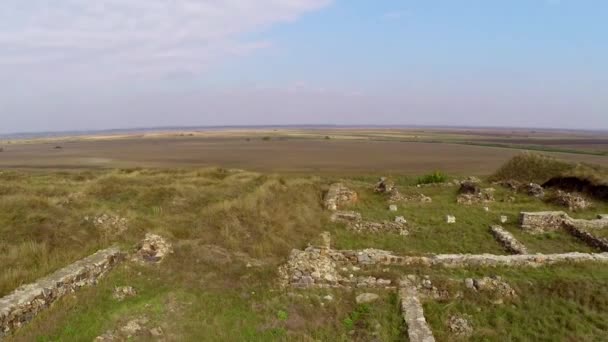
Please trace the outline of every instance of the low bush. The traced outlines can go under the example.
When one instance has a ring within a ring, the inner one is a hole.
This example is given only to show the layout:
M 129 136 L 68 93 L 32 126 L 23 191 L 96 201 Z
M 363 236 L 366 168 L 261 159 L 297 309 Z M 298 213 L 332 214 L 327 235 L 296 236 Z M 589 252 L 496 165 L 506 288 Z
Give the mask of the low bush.
M 447 181 L 447 175 L 439 171 L 435 171 L 435 172 L 425 175 L 422 176 L 417 179 L 417 184 L 425 184 L 438 183 L 442 183 Z

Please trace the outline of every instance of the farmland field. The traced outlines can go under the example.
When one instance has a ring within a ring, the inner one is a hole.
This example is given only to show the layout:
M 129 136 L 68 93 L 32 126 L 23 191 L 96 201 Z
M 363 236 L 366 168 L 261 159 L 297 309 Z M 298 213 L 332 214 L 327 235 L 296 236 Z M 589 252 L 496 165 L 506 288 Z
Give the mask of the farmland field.
M 297 286 L 288 282 L 301 271 L 288 270 L 287 286 L 282 285 L 282 271 L 297 251 L 319 245 L 326 231 L 331 238 L 331 251 L 387 250 L 399 256 L 424 257 L 440 254 L 511 255 L 489 231 L 489 226 L 499 224 L 528 248 L 530 255 L 577 252 L 599 255 L 603 250 L 560 230 L 535 235 L 521 229 L 518 219 L 521 211 L 564 211 L 573 218 L 590 219 L 608 212 L 608 202 L 595 198 L 586 198 L 593 205 L 577 211 L 496 183 L 488 177 L 512 157 L 537 160 L 554 166 L 553 156 L 570 165 L 581 162 L 608 166 L 608 158 L 583 149 L 575 153 L 543 152 L 553 158 L 538 157 L 511 147 L 480 146 L 450 141 L 456 132 L 427 133 L 427 142 L 405 141 L 404 136 L 422 134 L 418 131 L 348 130 L 290 130 L 164 133 L 114 137 L 93 136 L 4 142 L 0 163 L 0 297 L 111 245 L 130 255 L 95 284 L 63 296 L 19 329 L 5 336 L 5 341 L 150 341 L 408 341 L 408 327 L 404 322 L 397 287 L 407 274 L 427 280 L 441 296 L 421 297 L 427 323 L 438 341 L 566 340 L 601 341 L 608 332 L 608 265 L 603 262 L 564 262 L 536 267 L 491 266 L 478 265 L 456 268 L 422 265 L 336 265 L 336 277 L 390 281 L 390 286 L 384 287 L 330 283 L 336 286 Z M 349 223 L 334 220 L 324 201 L 331 186 L 339 182 L 357 194 L 356 201 L 342 205 L 339 209 L 360 214 L 363 222 L 385 224 L 403 216 L 408 234 L 353 230 Z M 133 258 L 147 233 L 157 234 L 171 244 L 173 250 L 161 262 L 137 263 Z M 491 193 L 491 199 L 465 204 L 459 203 L 460 185 L 474 175 L 482 179 L 470 181 Z M 464 285 L 469 280 L 497 279 L 511 291 L 507 297 L 496 298 L 496 293 L 471 290 Z M 394 202 L 374 188 L 380 176 L 388 176 L 404 198 Z M 463 317 L 473 329 L 463 336 L 448 323 L 454 317 Z M 135 293 L 124 299 L 116 299 L 117 288 L 131 287 Z M 465 138 L 484 137 L 486 143 L 494 134 L 478 132 Z M 592 231 L 599 238 L 608 236 L 605 228 Z M 372 296 L 370 303 L 356 299 L 360 295 Z M 455 216 L 455 223 L 446 223 L 447 214 Z M 418 201 L 424 194 L 430 201 Z
M 576 142 L 589 134 L 555 132 L 532 133 L 520 132 L 512 135 L 534 137 L 515 141 L 507 146 L 495 146 L 498 137 L 503 140 L 504 131 L 444 131 L 345 129 L 337 130 L 300 130 L 278 129 L 272 130 L 207 131 L 151 133 L 138 135 L 77 137 L 26 141 L 17 140 L 3 143 L 4 152 L 0 153 L 0 167 L 21 168 L 56 168 L 60 169 L 83 168 L 146 167 L 223 167 L 278 172 L 346 173 L 395 172 L 407 174 L 417 174 L 431 170 L 441 170 L 452 173 L 481 175 L 490 173 L 506 160 L 524 150 L 540 150 L 565 160 L 608 165 L 608 157 L 597 154 L 608 153 L 608 139 L 605 134 L 593 133 L 592 145 L 579 147 Z M 558 150 L 572 150 L 568 153 L 552 151 L 558 141 L 563 143 Z M 525 142 L 526 146 L 517 147 Z

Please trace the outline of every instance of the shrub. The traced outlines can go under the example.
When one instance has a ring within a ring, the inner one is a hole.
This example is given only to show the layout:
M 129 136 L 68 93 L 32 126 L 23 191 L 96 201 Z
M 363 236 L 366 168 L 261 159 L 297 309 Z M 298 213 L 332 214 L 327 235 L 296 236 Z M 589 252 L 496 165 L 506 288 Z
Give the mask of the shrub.
M 270 141 L 271 139 L 271 137 L 269 136 L 265 136 L 261 139 L 264 141 Z
M 417 184 L 425 184 L 438 183 L 442 183 L 447 181 L 447 175 L 439 171 L 435 171 L 435 172 L 422 176 L 417 179 Z

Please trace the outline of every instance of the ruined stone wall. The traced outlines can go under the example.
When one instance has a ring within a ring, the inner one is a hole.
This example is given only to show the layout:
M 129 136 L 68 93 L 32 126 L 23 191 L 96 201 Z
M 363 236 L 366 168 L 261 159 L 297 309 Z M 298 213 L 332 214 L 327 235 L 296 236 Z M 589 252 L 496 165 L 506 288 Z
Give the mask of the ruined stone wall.
M 565 229 L 572 235 L 576 237 L 584 242 L 590 246 L 598 249 L 605 252 L 608 252 L 608 239 L 601 238 L 597 237 L 581 228 L 571 224 L 566 224 Z
M 608 228 L 608 215 L 598 215 L 598 218 L 593 220 L 579 219 L 574 219 L 564 212 L 560 211 L 548 211 L 546 212 L 524 212 L 520 213 L 520 224 L 522 229 L 526 231 L 534 234 L 557 230 L 565 227 L 566 225 L 573 226 L 584 229 L 595 229 Z
M 416 286 L 410 282 L 407 278 L 403 278 L 400 283 L 399 295 L 401 302 L 401 308 L 403 317 L 408 329 L 408 333 L 409 341 L 414 342 L 434 342 L 435 340 L 431 330 L 425 319 L 423 307 L 419 298 L 418 297 Z
M 76 262 L 45 277 L 33 283 L 19 287 L 12 293 L 0 299 L 0 339 L 29 321 L 56 300 L 69 293 L 73 292 L 81 287 L 96 284 L 97 280 L 101 277 L 116 264 L 125 257 L 118 248 L 108 248 Z
M 429 256 L 398 256 L 386 251 L 368 249 L 360 251 L 340 251 L 340 254 L 344 256 L 348 261 L 354 264 L 365 265 L 400 265 L 456 267 L 481 266 L 524 266 L 533 267 L 547 265 L 562 262 L 586 262 L 591 261 L 608 263 L 608 253 L 582 253 L 576 252 L 557 254 L 532 254 L 510 255 L 478 254 L 440 254 Z
M 564 223 L 569 219 L 568 215 L 564 212 L 560 211 L 547 211 L 545 212 L 524 212 L 520 213 L 520 224 L 522 229 L 533 234 L 557 230 L 562 228 Z
M 341 206 L 349 204 L 356 202 L 358 198 L 357 193 L 349 189 L 341 183 L 336 183 L 331 185 L 325 197 L 324 205 L 327 210 L 334 211 L 338 210 Z
M 456 268 L 460 267 L 481 266 L 491 267 L 502 266 L 527 267 L 537 267 L 562 262 L 599 262 L 608 263 L 608 253 L 586 253 L 540 254 L 500 255 L 486 254 L 442 254 L 426 256 L 397 256 L 388 251 L 375 249 L 353 250 L 335 250 L 328 247 L 329 243 L 324 243 L 323 247 L 310 246 L 304 250 L 293 250 L 287 263 L 279 267 L 280 282 L 282 286 L 305 287 L 378 287 L 385 288 L 393 286 L 390 280 L 364 276 L 357 276 L 357 272 L 370 265 L 390 265 L 431 267 L 435 266 Z
M 514 254 L 528 254 L 527 248 L 520 242 L 509 232 L 505 230 L 499 225 L 492 225 L 490 229 L 495 238 L 510 252 Z
M 594 220 L 576 219 L 571 219 L 567 222 L 571 225 L 584 229 L 597 229 L 608 228 L 608 215 L 598 215 L 598 218 Z

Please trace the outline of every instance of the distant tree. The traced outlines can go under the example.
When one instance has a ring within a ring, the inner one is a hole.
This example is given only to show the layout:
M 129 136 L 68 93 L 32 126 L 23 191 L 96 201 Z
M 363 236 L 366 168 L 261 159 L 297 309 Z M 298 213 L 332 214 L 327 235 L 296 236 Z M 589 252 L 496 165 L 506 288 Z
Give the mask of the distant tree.
M 56 149 L 62 149 L 62 146 L 56 145 L 58 146 L 53 147 Z
M 271 140 L 271 137 L 269 136 L 265 136 L 261 139 L 264 141 L 268 141 Z
M 330 140 L 331 138 L 329 136 L 325 136 L 324 140 L 325 139 L 326 140 Z

